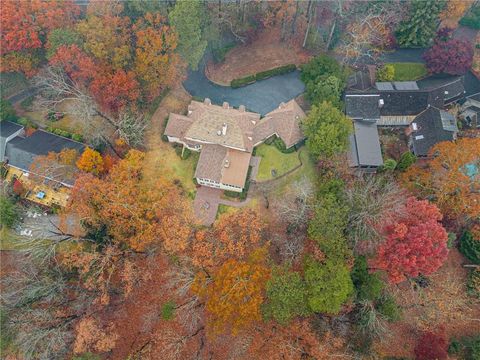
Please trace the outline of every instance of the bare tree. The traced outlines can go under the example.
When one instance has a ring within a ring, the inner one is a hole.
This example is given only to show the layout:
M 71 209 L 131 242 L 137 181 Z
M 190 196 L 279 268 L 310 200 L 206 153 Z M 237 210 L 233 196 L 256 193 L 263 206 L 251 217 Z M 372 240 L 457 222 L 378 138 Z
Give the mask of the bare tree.
M 383 226 L 390 223 L 396 218 L 404 212 L 406 195 L 405 191 L 398 187 L 392 180 L 387 177 L 374 177 L 369 176 L 359 179 L 350 187 L 345 190 L 345 197 L 349 207 L 348 226 L 348 234 L 354 248 L 358 251 L 371 251 L 382 239 L 381 231 Z

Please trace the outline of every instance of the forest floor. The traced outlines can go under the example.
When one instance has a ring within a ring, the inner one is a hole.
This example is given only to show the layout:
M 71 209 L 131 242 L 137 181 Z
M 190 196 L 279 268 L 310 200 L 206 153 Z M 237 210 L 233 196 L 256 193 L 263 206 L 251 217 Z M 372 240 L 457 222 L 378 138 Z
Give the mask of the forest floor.
M 311 56 L 309 53 L 299 46 L 293 46 L 287 42 L 280 42 L 277 31 L 263 31 L 256 40 L 249 44 L 241 45 L 235 47 L 227 53 L 223 62 L 216 64 L 210 62 L 207 66 L 205 71 L 206 75 L 211 81 L 221 85 L 229 85 L 232 80 L 288 64 L 295 64 L 299 65 L 308 62 Z
M 392 286 L 391 289 L 397 303 L 401 305 L 403 312 L 402 319 L 394 323 L 387 323 L 386 334 L 375 346 L 378 353 L 386 356 L 407 357 L 411 355 L 419 334 L 419 330 L 445 331 L 446 338 L 452 340 L 467 336 L 472 336 L 480 332 L 480 302 L 474 298 L 467 295 L 465 287 L 468 271 L 462 266 L 466 261 L 456 248 L 451 248 L 446 262 L 439 271 L 429 277 L 431 282 L 429 287 L 413 289 L 406 283 L 402 283 L 397 286 Z

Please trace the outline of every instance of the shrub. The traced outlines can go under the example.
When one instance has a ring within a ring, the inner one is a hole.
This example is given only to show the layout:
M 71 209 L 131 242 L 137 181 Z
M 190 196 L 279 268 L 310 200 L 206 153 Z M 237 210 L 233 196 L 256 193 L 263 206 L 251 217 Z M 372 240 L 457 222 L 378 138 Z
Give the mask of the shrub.
M 467 292 L 469 295 L 477 298 L 480 299 L 480 269 L 476 268 L 478 269 L 473 269 L 469 274 L 467 278 Z
M 257 73 L 255 77 L 257 81 L 265 79 L 270 77 L 273 76 L 279 75 L 291 72 L 297 69 L 295 64 L 289 64 L 287 65 L 281 66 L 276 68 Z
M 231 87 L 234 88 L 238 88 L 255 82 L 256 80 L 255 75 L 250 75 L 243 78 L 231 80 Z
M 189 158 L 191 154 L 191 150 L 187 148 L 184 148 L 181 156 L 182 160 L 185 160 Z
M 470 231 L 465 231 L 462 235 L 460 239 L 460 251 L 471 261 L 476 264 L 480 264 L 480 239 L 475 239 L 473 235 Z
M 393 159 L 386 159 L 384 162 L 382 169 L 385 171 L 394 171 L 397 166 L 397 162 Z
M 281 152 L 286 154 L 295 152 L 295 147 L 293 146 L 287 149 L 285 144 L 284 142 L 281 138 L 277 137 L 273 140 L 273 145 Z
M 417 158 L 416 157 L 414 154 L 408 151 L 404 153 L 403 153 L 400 158 L 396 168 L 401 171 L 405 171 L 407 169 L 413 164 L 415 163 Z
M 15 226 L 18 222 L 20 216 L 19 209 L 13 201 L 7 197 L 2 195 L 0 198 L 0 223 L 2 227 L 11 228 Z
M 383 283 L 380 279 L 377 273 L 369 273 L 368 271 L 366 258 L 364 256 L 360 256 L 355 259 L 354 266 L 351 273 L 352 280 L 356 290 L 356 295 L 358 300 L 376 300 L 380 297 L 384 287 Z
M 448 344 L 443 334 L 438 334 L 430 332 L 424 332 L 418 340 L 414 350 L 416 360 L 438 360 L 447 359 L 448 353 L 447 355 Z
M 447 351 L 451 354 L 455 354 L 457 359 L 472 360 L 476 360 L 480 359 L 480 334 L 472 337 L 465 337 L 458 340 L 453 338 Z
M 15 121 L 19 118 L 18 117 L 15 110 L 12 105 L 9 101 L 5 99 L 1 99 L 0 102 L 0 121 L 6 120 L 9 121 Z
M 381 68 L 377 71 L 377 80 L 380 81 L 393 81 L 395 77 L 395 69 L 394 65 L 390 64 L 386 64 Z
M 16 122 L 17 123 L 20 125 L 24 126 L 26 128 L 33 128 L 35 129 L 39 127 L 29 119 L 25 117 L 21 117 L 17 119 Z
M 71 136 L 72 140 L 78 141 L 79 142 L 83 142 L 83 140 L 84 140 L 82 135 L 78 134 L 72 134 Z
M 376 306 L 378 311 L 384 316 L 387 320 L 392 322 L 400 320 L 402 311 L 401 310 L 401 309 L 396 303 L 393 297 L 389 295 L 384 295 L 381 299 Z
M 162 319 L 166 320 L 170 320 L 173 319 L 174 315 L 175 307 L 176 306 L 174 302 L 173 301 L 169 301 L 165 303 L 164 303 L 161 308 L 161 315 Z
M 460 24 L 464 26 L 470 27 L 474 29 L 480 29 L 480 6 L 473 6 L 469 12 L 459 21 L 459 25 Z

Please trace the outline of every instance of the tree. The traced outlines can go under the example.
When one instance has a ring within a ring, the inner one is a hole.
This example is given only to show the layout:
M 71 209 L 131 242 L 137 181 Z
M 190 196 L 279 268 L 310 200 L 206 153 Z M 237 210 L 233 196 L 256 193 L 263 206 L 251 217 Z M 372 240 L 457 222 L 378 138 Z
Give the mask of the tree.
M 318 104 L 322 103 L 323 101 L 327 101 L 337 108 L 341 109 L 342 103 L 340 97 L 343 90 L 343 85 L 341 80 L 335 76 L 332 75 L 325 78 L 323 78 L 318 82 L 311 82 L 307 83 L 307 87 L 306 91 L 308 96 L 308 99 L 311 103 Z
M 356 292 L 356 296 L 358 300 L 365 300 L 374 301 L 380 298 L 384 287 L 384 285 L 377 273 L 368 273 L 368 266 L 366 258 L 364 256 L 360 256 L 355 259 L 354 266 L 351 275 L 353 283 L 355 287 Z
M 423 333 L 419 338 L 414 350 L 416 360 L 442 360 L 448 358 L 448 343 L 444 334 L 438 334 L 428 331 Z
M 348 299 L 353 292 L 353 284 L 347 267 L 343 264 L 328 259 L 323 263 L 316 261 L 311 258 L 307 257 L 304 262 L 304 273 L 306 285 L 308 303 L 311 310 L 318 313 L 337 314 L 340 312 L 342 304 Z
M 346 76 L 343 68 L 339 65 L 335 59 L 325 55 L 321 55 L 314 58 L 308 63 L 301 66 L 301 78 L 306 86 L 307 97 L 309 101 L 317 105 L 324 101 L 332 101 L 338 107 L 340 103 L 340 95 L 345 87 L 346 83 Z
M 265 225 L 260 218 L 260 214 L 256 211 L 249 209 L 243 209 L 235 212 L 222 215 L 215 223 L 212 229 L 206 230 L 198 230 L 195 235 L 192 248 L 192 259 L 194 265 L 210 268 L 218 266 L 228 259 L 234 258 L 240 260 L 245 259 L 253 249 L 261 245 Z
M 79 33 L 72 29 L 67 28 L 63 28 L 59 29 L 55 29 L 48 33 L 47 42 L 45 46 L 47 50 L 46 56 L 49 59 L 55 54 L 60 46 L 64 46 L 77 45 L 80 49 L 83 43 L 83 42 L 81 37 Z
M 2 29 L 1 40 L 2 48 L 1 52 L 2 60 L 2 71 L 22 71 L 26 76 L 31 76 L 36 72 L 36 68 L 42 59 L 40 49 L 43 47 L 46 35 L 51 30 L 68 27 L 80 13 L 79 7 L 72 1 L 50 1 L 30 0 L 17 3 L 13 1 L 8 1 L 2 4 L 2 14 L 0 17 L 0 25 Z
M 0 121 L 8 120 L 9 121 L 15 121 L 17 118 L 16 112 L 12 105 L 8 100 L 1 98 L 0 101 Z
M 480 240 L 473 235 L 471 231 L 465 231 L 462 235 L 460 239 L 460 251 L 471 261 L 476 264 L 480 264 Z
M 376 75 L 378 81 L 393 81 L 395 77 L 395 68 L 393 64 L 387 64 L 378 70 Z
M 172 85 L 180 80 L 180 76 L 181 66 L 179 56 L 175 51 L 177 47 L 178 38 L 176 33 L 168 26 L 160 15 L 145 14 L 145 19 L 141 19 L 136 22 L 134 27 L 136 42 L 134 70 L 141 82 L 146 88 L 147 98 L 152 99 L 159 95 L 162 90 Z
M 439 221 L 442 220 L 442 215 L 437 207 L 424 200 L 420 200 L 410 197 L 406 203 L 405 215 L 401 215 L 392 223 L 386 226 L 384 231 L 386 238 L 385 242 L 379 246 L 375 258 L 370 261 L 370 267 L 377 270 L 383 270 L 387 272 L 390 282 L 397 283 L 404 281 L 409 277 L 416 277 L 421 274 L 428 275 L 436 271 L 446 259 L 448 254 L 447 244 L 448 238 L 447 233 Z
M 202 17 L 204 17 L 204 11 L 202 3 L 197 1 L 177 1 L 174 8 L 169 12 L 169 22 L 178 35 L 178 44 L 177 51 L 193 70 L 196 70 L 207 46 L 207 41 L 204 39 L 202 27 Z
M 136 251 L 144 251 L 152 244 L 159 243 L 169 252 L 185 251 L 190 233 L 190 210 L 187 203 L 181 196 L 181 190 L 172 183 L 167 177 L 155 179 L 153 183 L 147 183 L 143 176 L 144 162 L 144 153 L 134 150 L 127 152 L 126 157 L 113 166 L 109 174 L 103 179 L 96 178 L 89 174 L 83 174 L 79 176 L 72 191 L 70 202 L 66 213 L 82 220 L 81 224 L 85 231 L 100 244 L 107 243 L 112 243 L 119 246 L 124 245 Z
M 453 39 L 442 40 L 437 38 L 434 45 L 424 53 L 423 57 L 426 62 L 427 69 L 431 73 L 444 73 L 454 75 L 461 75 L 466 73 L 472 65 L 474 52 L 471 44 L 467 40 Z
M 305 284 L 299 273 L 286 270 L 281 270 L 277 272 L 273 271 L 272 278 L 266 283 L 266 296 L 267 300 L 263 306 L 263 314 L 266 319 L 273 319 L 283 325 L 287 325 L 295 316 L 304 316 L 309 314 L 309 310 L 306 299 L 306 291 Z
M 433 158 L 426 166 L 418 165 L 411 166 L 400 178 L 408 189 L 422 197 L 428 198 L 435 202 L 444 215 L 461 222 L 470 219 L 474 219 L 480 216 L 480 186 L 476 176 L 469 173 L 468 168 L 475 168 L 475 164 L 478 159 L 478 150 L 480 146 L 480 138 L 461 138 L 454 142 L 442 142 L 434 146 L 430 151 Z
M 261 305 L 264 300 L 264 289 L 270 275 L 270 270 L 265 266 L 266 248 L 260 248 L 252 253 L 247 261 L 239 261 L 232 259 L 226 260 L 211 276 L 208 283 L 205 272 L 199 272 L 191 290 L 205 301 L 205 308 L 209 316 L 209 325 L 213 332 L 221 332 L 229 328 L 235 334 L 253 322 L 261 320 Z
M 11 228 L 16 225 L 20 217 L 19 209 L 13 201 L 9 198 L 3 195 L 0 195 L 0 223 L 2 227 Z
M 100 153 L 88 147 L 87 147 L 77 161 L 76 165 L 80 170 L 91 173 L 97 176 L 101 174 L 104 170 L 103 159 Z
M 445 0 L 412 0 L 409 18 L 401 22 L 396 32 L 397 40 L 400 46 L 405 47 L 427 47 L 435 34 L 439 20 L 439 15 L 445 6 Z
M 307 145 L 312 155 L 318 158 L 322 157 L 329 158 L 336 154 L 344 152 L 348 146 L 348 137 L 352 130 L 352 126 L 351 122 L 343 113 L 328 102 L 322 102 L 319 106 L 313 105 L 311 110 L 307 117 L 303 120 L 302 127 L 307 139 Z
M 404 171 L 408 169 L 409 167 L 415 163 L 417 158 L 416 157 L 412 152 L 408 151 L 402 154 L 399 160 L 398 164 L 396 168 L 400 171 Z
M 73 183 L 78 173 L 78 171 L 75 166 L 76 161 L 78 157 L 78 152 L 74 149 L 65 148 L 58 153 L 50 152 L 46 155 L 42 155 L 35 157 L 30 167 L 30 171 L 32 174 L 32 179 L 37 182 L 42 183 L 45 179 L 45 178 L 59 182 Z

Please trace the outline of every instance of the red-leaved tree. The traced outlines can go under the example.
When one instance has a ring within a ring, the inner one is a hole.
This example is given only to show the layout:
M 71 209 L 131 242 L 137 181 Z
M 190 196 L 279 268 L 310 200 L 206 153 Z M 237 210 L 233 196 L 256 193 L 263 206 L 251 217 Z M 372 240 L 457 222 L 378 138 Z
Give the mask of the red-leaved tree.
M 428 275 L 436 271 L 444 262 L 448 254 L 447 244 L 448 236 L 446 231 L 441 224 L 442 215 L 437 207 L 427 201 L 411 197 L 407 199 L 405 215 L 401 216 L 398 220 L 386 226 L 383 230 L 386 238 L 385 242 L 379 246 L 376 256 L 370 263 L 372 269 L 386 271 L 391 282 L 398 283 L 403 281 L 410 277 L 415 277 L 421 274 Z
M 448 354 L 447 352 L 448 348 L 448 344 L 446 339 L 443 334 L 438 334 L 431 332 L 424 332 L 418 340 L 417 344 L 414 350 L 416 360 L 440 360 L 447 359 Z
M 464 40 L 455 39 L 451 38 L 451 29 L 445 28 L 439 30 L 433 46 L 424 53 L 423 57 L 426 62 L 427 69 L 431 73 L 445 73 L 455 75 L 465 74 L 472 65 L 473 57 L 473 49 L 470 43 Z

